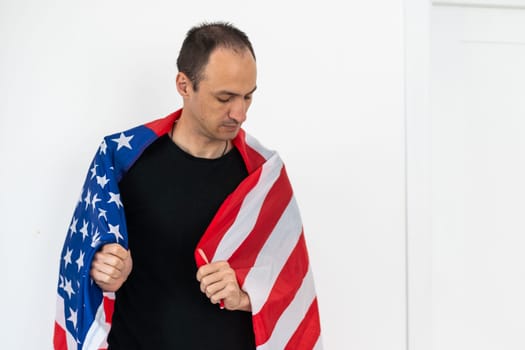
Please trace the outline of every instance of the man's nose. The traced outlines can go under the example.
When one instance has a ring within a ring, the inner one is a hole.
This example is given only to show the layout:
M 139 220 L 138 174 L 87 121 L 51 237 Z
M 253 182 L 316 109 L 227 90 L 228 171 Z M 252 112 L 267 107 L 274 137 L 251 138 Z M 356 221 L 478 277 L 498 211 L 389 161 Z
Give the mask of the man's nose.
M 235 101 L 234 101 L 231 107 L 229 115 L 230 118 L 235 120 L 240 124 L 244 122 L 246 120 L 247 116 L 248 103 L 247 102 L 244 98 L 240 98 Z

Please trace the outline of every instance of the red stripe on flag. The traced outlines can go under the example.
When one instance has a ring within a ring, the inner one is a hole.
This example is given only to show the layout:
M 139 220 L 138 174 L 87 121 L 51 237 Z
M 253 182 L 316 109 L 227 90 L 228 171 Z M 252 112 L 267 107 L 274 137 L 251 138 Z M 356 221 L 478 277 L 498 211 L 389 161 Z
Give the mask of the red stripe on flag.
M 246 135 L 243 129 L 240 129 L 238 134 L 232 141 L 235 146 L 239 151 L 244 161 L 247 168 L 248 173 L 250 174 L 254 171 L 259 168 L 265 163 L 266 159 L 255 150 L 246 144 Z
M 106 323 L 111 324 L 112 322 L 112 318 L 114 310 L 115 299 L 111 299 L 106 296 L 104 296 L 103 298 L 104 314 L 105 312 Z
M 257 220 L 252 230 L 255 234 L 251 234 L 243 241 L 232 255 L 229 261 L 232 267 L 236 272 L 238 283 L 242 286 L 249 270 L 246 266 L 254 266 L 257 256 L 278 222 L 286 208 L 289 204 L 293 194 L 292 189 L 288 180 L 284 167 L 283 166 L 279 176 L 268 193 L 258 214 Z
M 155 120 L 144 125 L 149 128 L 159 136 L 161 136 L 169 132 L 173 126 L 173 123 L 180 117 L 182 113 L 182 109 L 179 110 L 166 116 L 166 117 Z
M 55 321 L 54 331 L 54 335 L 53 339 L 54 349 L 57 350 L 67 350 L 67 338 L 65 330 L 56 322 Z
M 206 256 L 210 258 L 214 256 L 217 248 L 220 242 L 237 217 L 244 199 L 249 192 L 258 184 L 262 169 L 261 167 L 251 174 L 239 185 L 235 191 L 228 196 L 219 209 L 201 239 L 197 247 L 203 249 Z M 195 256 L 197 263 L 201 263 L 202 262 L 196 248 L 195 252 Z M 203 265 L 198 264 L 198 268 Z
M 308 311 L 300 325 L 297 329 L 294 334 L 286 345 L 285 349 L 293 350 L 302 349 L 312 349 L 318 340 L 321 332 L 320 327 L 320 322 L 318 308 L 317 298 L 316 297 L 310 306 Z
M 284 311 L 292 301 L 300 287 L 306 274 L 307 274 L 309 265 L 304 236 L 302 232 L 299 240 L 280 273 L 264 306 L 257 314 L 253 316 L 253 325 L 256 336 L 256 344 L 260 345 L 267 342 L 277 322 Z M 291 294 L 290 291 L 296 291 Z

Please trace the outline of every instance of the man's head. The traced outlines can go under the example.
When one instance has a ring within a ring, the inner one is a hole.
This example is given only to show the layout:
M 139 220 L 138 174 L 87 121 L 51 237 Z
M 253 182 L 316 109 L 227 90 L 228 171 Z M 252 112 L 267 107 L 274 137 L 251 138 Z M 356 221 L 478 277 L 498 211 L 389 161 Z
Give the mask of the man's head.
M 199 26 L 190 30 L 184 43 L 178 60 L 179 70 L 176 80 L 177 90 L 183 99 L 183 111 L 175 132 L 185 130 L 185 135 L 194 139 L 199 139 L 205 143 L 214 144 L 230 140 L 236 136 L 242 124 L 247 119 L 247 113 L 252 101 L 252 96 L 256 88 L 257 69 L 252 47 L 245 34 L 228 24 L 219 23 Z
M 189 30 L 183 43 L 177 61 L 177 69 L 189 78 L 195 91 L 198 91 L 199 84 L 203 77 L 204 70 L 209 60 L 210 54 L 215 50 L 221 48 L 229 49 L 238 52 L 242 52 L 248 50 L 255 60 L 254 50 L 246 34 L 232 25 L 224 22 L 216 22 L 214 23 L 204 24 L 194 27 Z

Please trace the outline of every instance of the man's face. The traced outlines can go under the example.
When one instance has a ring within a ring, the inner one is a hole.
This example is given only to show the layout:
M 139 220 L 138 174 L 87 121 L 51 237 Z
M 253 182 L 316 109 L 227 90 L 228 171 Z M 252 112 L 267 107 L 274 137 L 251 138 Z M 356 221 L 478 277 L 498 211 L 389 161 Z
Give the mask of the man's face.
M 192 122 L 193 131 L 212 142 L 217 141 L 229 140 L 235 137 L 247 116 L 247 112 L 252 100 L 252 95 L 256 88 L 256 64 L 254 58 L 248 50 L 237 52 L 230 49 L 220 48 L 213 51 L 204 70 L 203 78 L 200 82 L 196 92 L 190 84 L 188 95 L 184 99 L 184 111 Z

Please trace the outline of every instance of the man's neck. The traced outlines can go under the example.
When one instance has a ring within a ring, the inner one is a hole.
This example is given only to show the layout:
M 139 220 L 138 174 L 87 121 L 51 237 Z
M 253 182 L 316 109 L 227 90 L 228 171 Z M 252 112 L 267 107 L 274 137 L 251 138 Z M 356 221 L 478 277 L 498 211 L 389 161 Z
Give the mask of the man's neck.
M 185 119 L 181 116 L 174 124 L 170 134 L 172 141 L 179 147 L 187 153 L 195 157 L 209 159 L 213 159 L 221 157 L 229 150 L 231 146 L 229 140 L 213 140 L 203 135 Z

